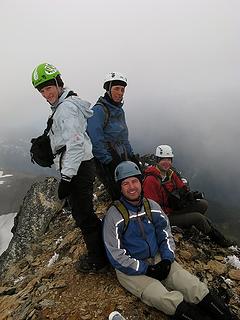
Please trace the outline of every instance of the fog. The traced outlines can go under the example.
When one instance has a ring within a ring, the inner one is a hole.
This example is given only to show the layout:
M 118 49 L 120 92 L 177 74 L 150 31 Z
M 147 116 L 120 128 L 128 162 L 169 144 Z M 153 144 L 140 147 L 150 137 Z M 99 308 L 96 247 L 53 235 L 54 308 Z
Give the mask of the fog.
M 238 195 L 240 190 L 238 181 L 240 177 L 238 162 L 240 150 L 239 146 L 240 64 L 240 2 L 232 0 L 164 0 L 136 0 L 116 2 L 111 0 L 63 1 L 2 0 L 0 4 L 1 59 L 1 101 L 0 105 L 1 135 L 19 134 L 27 128 L 39 133 L 44 127 L 49 111 L 48 105 L 31 85 L 31 72 L 36 65 L 43 62 L 52 63 L 60 69 L 65 84 L 77 92 L 81 97 L 93 103 L 104 93 L 102 87 L 105 74 L 111 71 L 122 72 L 128 79 L 124 106 L 132 144 L 137 153 L 153 152 L 157 144 L 169 144 L 173 146 L 177 162 L 181 165 L 200 167 L 204 173 L 211 171 L 214 179 L 218 176 L 219 182 Z

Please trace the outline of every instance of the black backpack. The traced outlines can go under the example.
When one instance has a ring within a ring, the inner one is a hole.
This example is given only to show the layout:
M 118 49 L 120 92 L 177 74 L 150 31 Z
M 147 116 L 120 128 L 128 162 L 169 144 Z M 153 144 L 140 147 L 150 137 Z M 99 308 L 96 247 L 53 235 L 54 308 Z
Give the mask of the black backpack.
M 64 151 L 66 151 L 66 146 L 61 147 L 54 155 L 51 148 L 50 139 L 48 135 L 53 123 L 53 116 L 57 109 L 55 109 L 51 116 L 48 120 L 47 122 L 47 126 L 42 135 L 36 138 L 32 138 L 31 141 L 32 145 L 30 149 L 30 151 L 31 159 L 32 163 L 36 163 L 40 166 L 45 167 L 51 167 L 52 164 L 54 164 L 54 159 L 56 155 L 61 154 L 60 161 L 60 168 L 61 166 L 61 161 Z M 71 90 L 70 90 L 65 98 L 65 99 L 72 96 L 77 96 L 77 94 Z
M 51 147 L 49 135 L 48 134 L 52 126 L 53 122 L 53 116 L 56 110 L 55 110 L 47 122 L 47 128 L 45 129 L 43 134 L 36 138 L 32 138 L 31 141 L 32 145 L 30 149 L 31 163 L 36 163 L 40 166 L 45 167 L 51 167 L 52 164 L 54 164 L 54 158 L 57 156 L 55 155 L 63 153 L 66 149 L 66 146 L 65 146 L 56 152 L 56 154 L 53 154 Z

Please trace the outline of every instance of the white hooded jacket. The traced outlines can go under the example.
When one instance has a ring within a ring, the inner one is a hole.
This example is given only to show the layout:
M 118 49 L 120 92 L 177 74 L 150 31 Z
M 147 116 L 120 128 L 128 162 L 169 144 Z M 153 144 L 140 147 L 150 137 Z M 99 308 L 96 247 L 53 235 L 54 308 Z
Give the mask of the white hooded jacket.
M 67 97 L 70 91 L 69 89 L 64 89 L 62 94 L 57 102 L 51 108 L 54 113 L 53 118 L 53 123 L 49 135 L 53 154 L 66 145 L 66 150 L 62 157 L 57 156 L 55 159 L 55 164 L 58 170 L 61 170 L 61 174 L 71 178 L 76 175 L 79 167 L 82 161 L 93 159 L 92 150 L 92 145 L 89 137 L 86 132 L 87 123 L 87 119 L 92 116 L 93 113 L 90 109 L 90 103 L 81 99 L 77 96 L 72 95 Z M 61 158 L 61 164 L 59 163 Z

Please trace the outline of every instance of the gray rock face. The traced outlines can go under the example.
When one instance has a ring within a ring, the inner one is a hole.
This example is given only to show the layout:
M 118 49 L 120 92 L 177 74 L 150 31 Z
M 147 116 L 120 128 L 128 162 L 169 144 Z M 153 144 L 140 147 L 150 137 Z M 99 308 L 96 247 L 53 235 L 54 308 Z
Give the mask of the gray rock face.
M 13 233 L 13 237 L 6 251 L 0 256 L 0 275 L 3 276 L 4 272 L 11 265 L 23 257 L 32 243 L 37 242 L 39 237 L 45 233 L 50 222 L 56 213 L 60 211 L 64 203 L 58 199 L 56 190 L 58 185 L 57 178 L 49 177 L 43 181 L 34 183 L 24 198 L 23 203 L 14 221 Z

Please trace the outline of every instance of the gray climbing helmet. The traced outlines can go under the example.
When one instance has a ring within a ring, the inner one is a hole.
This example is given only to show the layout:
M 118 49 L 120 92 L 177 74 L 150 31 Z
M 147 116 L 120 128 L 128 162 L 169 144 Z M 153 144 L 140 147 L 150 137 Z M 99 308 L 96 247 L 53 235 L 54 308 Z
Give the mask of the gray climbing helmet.
M 114 175 L 115 182 L 118 182 L 126 178 L 134 176 L 139 176 L 140 179 L 141 175 L 141 172 L 139 168 L 134 162 L 128 161 L 123 161 L 117 166 L 115 170 Z

